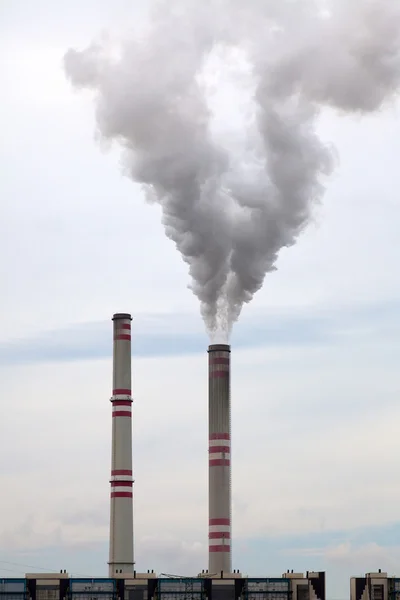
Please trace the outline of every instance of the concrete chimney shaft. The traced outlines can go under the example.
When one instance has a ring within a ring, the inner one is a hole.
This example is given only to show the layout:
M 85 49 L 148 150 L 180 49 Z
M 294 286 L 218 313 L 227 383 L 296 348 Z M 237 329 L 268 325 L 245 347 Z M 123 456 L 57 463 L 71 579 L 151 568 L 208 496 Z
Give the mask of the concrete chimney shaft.
M 231 549 L 231 436 L 230 381 L 230 346 L 222 344 L 209 345 L 208 351 L 209 361 L 209 573 L 232 572 Z
M 134 569 L 133 532 L 133 483 L 132 460 L 132 408 L 131 363 L 131 315 L 126 313 L 120 313 L 113 316 L 114 341 L 113 346 L 113 387 L 111 400 L 112 406 L 112 449 L 110 517 L 109 577 L 113 577 L 117 573 L 132 573 Z

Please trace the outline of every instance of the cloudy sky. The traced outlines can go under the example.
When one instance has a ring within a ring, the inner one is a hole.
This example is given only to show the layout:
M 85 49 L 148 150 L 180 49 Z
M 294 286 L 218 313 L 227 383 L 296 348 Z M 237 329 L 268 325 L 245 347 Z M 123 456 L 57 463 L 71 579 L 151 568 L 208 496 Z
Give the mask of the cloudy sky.
M 134 387 L 135 545 L 137 569 L 180 574 L 198 573 L 207 564 L 207 340 L 196 301 L 188 289 L 187 270 L 172 243 L 163 236 L 159 208 L 145 204 L 141 190 L 121 175 L 117 148 L 105 153 L 96 143 L 94 115 L 90 95 L 73 93 L 63 74 L 61 57 L 70 46 L 81 47 L 106 28 L 115 32 L 140 20 L 144 11 L 127 0 L 84 0 L 58 4 L 47 0 L 2 2 L 0 18 L 1 156 L 0 187 L 0 413 L 0 577 L 17 576 L 30 571 L 67 569 L 71 574 L 100 575 L 107 574 L 109 512 L 111 347 L 111 315 L 118 310 L 134 314 Z M 399 226 L 400 222 L 399 117 L 397 106 L 389 106 L 385 112 L 362 120 L 325 113 L 319 125 L 321 136 L 335 144 L 339 162 L 312 224 L 296 246 L 281 253 L 277 271 L 266 279 L 264 288 L 244 311 L 232 337 L 233 467 L 233 566 L 247 575 L 277 576 L 286 570 L 326 570 L 329 600 L 344 600 L 349 595 L 349 577 L 380 568 L 400 576 L 400 482 L 398 476 L 400 406 L 398 364 L 400 340 Z

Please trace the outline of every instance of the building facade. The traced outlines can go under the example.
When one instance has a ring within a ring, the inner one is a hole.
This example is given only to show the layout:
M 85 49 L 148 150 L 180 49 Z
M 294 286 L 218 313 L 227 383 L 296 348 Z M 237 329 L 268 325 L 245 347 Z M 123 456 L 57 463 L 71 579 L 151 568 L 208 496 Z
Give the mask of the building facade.
M 376 572 L 367 573 L 364 577 L 355 577 L 351 578 L 350 587 L 350 600 L 400 600 L 400 578 L 394 577 L 388 577 L 387 573 L 380 570 Z
M 205 571 L 197 577 L 157 577 L 154 572 L 142 573 L 120 574 L 112 578 L 70 578 L 66 571 L 55 574 L 28 574 L 22 579 L 9 578 L 0 580 L 0 600 L 292 600 L 325 600 L 325 573 L 286 573 L 280 578 L 252 578 L 244 577 L 239 573 L 222 573 L 219 577 L 211 576 Z

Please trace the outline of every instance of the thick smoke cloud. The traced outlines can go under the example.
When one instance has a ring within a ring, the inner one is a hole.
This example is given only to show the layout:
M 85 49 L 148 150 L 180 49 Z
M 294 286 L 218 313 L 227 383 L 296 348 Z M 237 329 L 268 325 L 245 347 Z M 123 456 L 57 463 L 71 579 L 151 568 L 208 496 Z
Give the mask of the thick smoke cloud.
M 154 2 L 150 24 L 140 37 L 121 42 L 117 57 L 104 42 L 94 43 L 84 51 L 69 50 L 64 57 L 65 69 L 74 86 L 92 88 L 96 93 L 98 130 L 103 138 L 117 141 L 123 148 L 124 166 L 130 177 L 144 186 L 148 200 L 161 204 L 166 235 L 173 240 L 189 268 L 192 289 L 200 301 L 202 314 L 211 337 L 218 334 L 227 337 L 242 308 L 262 286 L 266 273 L 274 269 L 280 248 L 291 246 L 309 222 L 313 207 L 323 196 L 323 179 L 333 167 L 331 153 L 315 134 L 315 123 L 321 108 L 328 106 L 344 113 L 376 111 L 395 97 L 400 83 L 400 2 L 396 0 L 221 0 Z M 250 113 L 244 116 L 241 133 L 231 137 L 216 127 L 207 81 L 215 60 L 225 56 L 227 71 L 237 62 L 244 67 L 232 75 L 239 79 L 244 74 L 252 82 L 249 88 Z

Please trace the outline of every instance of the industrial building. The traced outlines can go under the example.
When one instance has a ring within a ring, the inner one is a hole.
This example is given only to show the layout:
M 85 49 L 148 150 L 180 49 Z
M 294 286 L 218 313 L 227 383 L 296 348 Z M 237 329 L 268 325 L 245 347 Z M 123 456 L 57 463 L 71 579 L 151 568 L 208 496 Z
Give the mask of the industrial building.
M 112 578 L 80 579 L 71 578 L 65 571 L 57 574 L 27 574 L 24 579 L 0 579 L 0 600 L 292 600 L 325 600 L 325 573 L 284 573 L 281 578 L 245 578 L 239 573 L 224 574 L 214 577 L 205 572 L 194 578 L 171 577 L 158 577 L 153 572 L 145 573 L 120 574 Z
M 209 428 L 208 458 L 209 464 L 208 569 L 194 577 L 158 576 L 152 571 L 136 573 L 134 557 L 133 511 L 132 410 L 133 402 L 131 372 L 131 314 L 118 313 L 113 315 L 113 366 L 111 403 L 112 437 L 111 449 L 109 571 L 109 578 L 71 578 L 66 571 L 46 574 L 28 574 L 23 578 L 0 579 L 0 600 L 325 600 L 325 572 L 296 573 L 288 571 L 280 577 L 249 578 L 232 569 L 231 508 L 231 456 L 230 345 L 214 344 L 208 347 L 208 385 Z M 354 595 L 351 600 L 386 600 L 386 596 L 367 596 L 363 593 Z M 356 583 L 355 590 L 362 589 Z
M 380 570 L 376 572 L 368 573 L 363 577 L 352 577 L 350 583 L 350 600 L 400 600 L 400 578 L 392 577 L 388 577 L 387 573 Z

